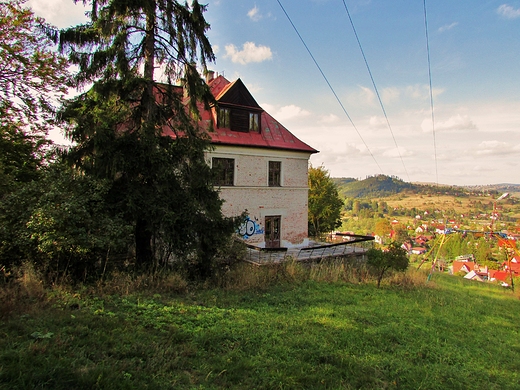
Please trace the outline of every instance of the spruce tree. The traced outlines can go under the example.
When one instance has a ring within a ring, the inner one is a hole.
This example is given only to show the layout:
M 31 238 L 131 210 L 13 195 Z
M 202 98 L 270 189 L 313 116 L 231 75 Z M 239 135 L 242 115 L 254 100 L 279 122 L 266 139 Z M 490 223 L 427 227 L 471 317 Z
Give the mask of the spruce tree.
M 196 259 L 197 274 L 207 277 L 211 271 L 211 259 L 216 249 L 234 230 L 233 222 L 221 214 L 221 201 L 213 187 L 211 170 L 205 162 L 204 152 L 211 146 L 205 130 L 198 128 L 197 102 L 202 102 L 207 109 L 213 98 L 197 69 L 197 63 L 205 72 L 207 64 L 215 59 L 206 32 L 210 28 L 203 15 L 205 8 L 195 0 L 190 6 L 173 0 L 91 0 L 90 22 L 61 31 L 59 36 L 60 48 L 78 68 L 75 80 L 77 87 L 87 87 L 88 91 L 69 101 L 63 108 L 61 116 L 69 125 L 66 133 L 75 144 L 66 157 L 85 173 L 112 180 L 113 184 L 107 200 L 118 214 L 123 213 L 134 228 L 136 266 L 147 267 L 155 264 L 161 250 L 163 262 L 173 257 Z M 176 84 L 177 80 L 183 80 L 184 94 Z M 161 83 L 157 81 L 158 69 L 162 75 Z

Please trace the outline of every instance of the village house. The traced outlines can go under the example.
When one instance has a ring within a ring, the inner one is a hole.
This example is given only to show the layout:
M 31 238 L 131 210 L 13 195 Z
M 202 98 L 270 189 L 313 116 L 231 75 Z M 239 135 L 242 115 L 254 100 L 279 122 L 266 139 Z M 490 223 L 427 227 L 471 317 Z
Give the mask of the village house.
M 208 131 L 214 149 L 207 152 L 206 157 L 208 163 L 218 174 L 216 185 L 224 202 L 222 209 L 225 216 L 237 216 L 246 211 L 248 216 L 239 233 L 246 243 L 262 248 L 292 247 L 308 245 L 308 168 L 310 155 L 319 152 L 300 140 L 259 106 L 240 78 L 232 83 L 222 76 L 215 76 L 213 72 L 209 72 L 206 81 L 218 104 L 207 111 L 200 107 L 202 120 L 200 126 Z

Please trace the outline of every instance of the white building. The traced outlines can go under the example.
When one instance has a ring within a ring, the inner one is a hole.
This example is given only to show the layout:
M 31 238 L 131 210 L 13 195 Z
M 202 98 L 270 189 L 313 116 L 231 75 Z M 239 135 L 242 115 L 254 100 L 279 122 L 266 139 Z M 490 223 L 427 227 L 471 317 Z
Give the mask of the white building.
M 218 182 L 221 198 L 225 201 L 222 209 L 225 216 L 237 216 L 247 209 L 248 221 L 239 232 L 247 243 L 260 247 L 290 247 L 308 244 L 308 167 L 310 155 L 319 152 L 298 139 L 260 107 L 240 79 L 230 82 L 222 76 L 215 77 L 211 74 L 207 81 L 218 105 L 210 110 L 201 110 L 202 119 L 201 126 L 212 129 L 208 133 L 211 137 L 214 150 L 207 153 L 207 161 L 213 168 L 218 170 Z

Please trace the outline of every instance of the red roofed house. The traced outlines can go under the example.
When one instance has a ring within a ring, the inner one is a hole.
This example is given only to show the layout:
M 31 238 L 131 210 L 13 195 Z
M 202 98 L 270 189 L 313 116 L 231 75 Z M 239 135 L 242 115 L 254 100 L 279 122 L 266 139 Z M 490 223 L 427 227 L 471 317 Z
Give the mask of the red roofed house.
M 452 274 L 455 274 L 459 272 L 463 272 L 468 273 L 476 269 L 476 264 L 475 262 L 465 261 L 453 261 L 453 265 Z
M 520 275 L 520 263 L 514 262 L 511 261 L 510 264 L 504 263 L 503 264 L 504 270 L 508 270 L 507 271 L 510 269 L 512 273 L 513 273 L 516 275 Z
M 508 281 L 510 278 L 510 274 L 508 271 L 500 270 L 489 270 L 489 280 L 494 281 L 494 280 L 498 280 L 504 282 Z
M 207 152 L 207 162 L 219 172 L 218 183 L 221 198 L 225 201 L 222 209 L 225 216 L 237 216 L 247 209 L 248 217 L 247 223 L 241 228 L 240 233 L 247 243 L 262 247 L 288 247 L 308 244 L 308 165 L 310 156 L 318 151 L 298 139 L 281 124 L 260 107 L 240 79 L 230 82 L 222 76 L 214 77 L 211 71 L 206 80 L 218 105 L 210 110 L 201 109 L 202 120 L 201 127 L 208 129 L 214 149 Z

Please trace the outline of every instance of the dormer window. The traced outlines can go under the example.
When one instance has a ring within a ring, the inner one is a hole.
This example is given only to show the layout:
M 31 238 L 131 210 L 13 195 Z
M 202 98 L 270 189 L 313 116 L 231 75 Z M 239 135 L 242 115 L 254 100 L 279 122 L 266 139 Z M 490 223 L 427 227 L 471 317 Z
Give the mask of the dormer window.
M 249 113 L 249 131 L 258 132 L 259 132 L 259 114 L 257 113 Z
M 230 109 L 228 108 L 219 108 L 218 113 L 218 127 L 221 128 L 230 128 Z

